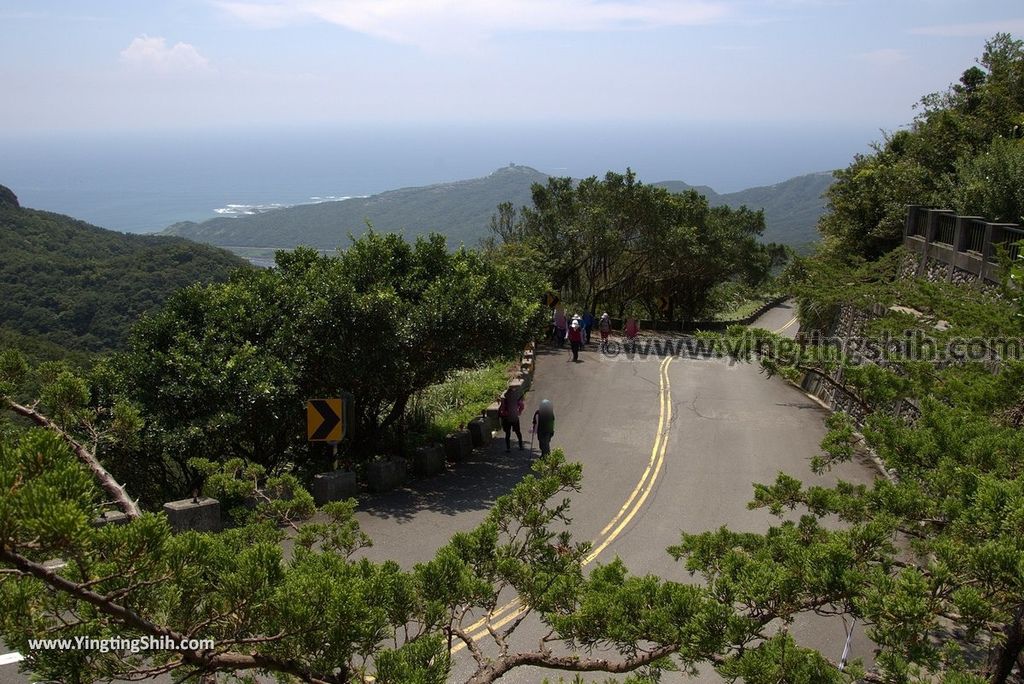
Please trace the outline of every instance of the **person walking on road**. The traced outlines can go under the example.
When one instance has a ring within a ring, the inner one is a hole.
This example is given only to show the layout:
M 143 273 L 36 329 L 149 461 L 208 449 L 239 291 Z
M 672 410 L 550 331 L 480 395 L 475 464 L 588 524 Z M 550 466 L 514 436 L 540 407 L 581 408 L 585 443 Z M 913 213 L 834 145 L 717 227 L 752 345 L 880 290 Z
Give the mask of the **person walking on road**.
M 578 319 L 574 319 L 571 324 L 568 333 L 572 354 L 572 359 L 574 363 L 579 361 L 578 355 L 583 343 L 583 329 Z
M 635 317 L 629 317 L 626 322 L 625 331 L 627 342 L 631 347 L 635 349 L 639 332 L 639 325 Z
M 559 348 L 563 348 L 567 330 L 567 322 L 564 310 L 560 305 L 555 308 L 553 316 L 555 343 Z
M 554 432 L 554 425 L 555 419 L 552 402 L 549 399 L 542 400 L 538 409 L 533 416 L 533 422 L 531 431 L 537 435 L 542 456 L 547 456 L 550 452 L 550 442 Z
M 598 328 L 601 338 L 601 345 L 602 349 L 607 348 L 608 340 L 612 327 L 611 320 L 608 313 L 604 311 L 598 323 Z
M 591 334 L 594 323 L 594 317 L 588 309 L 582 316 L 581 322 L 584 332 L 584 343 L 589 344 L 591 340 Z
M 511 452 L 511 432 L 515 433 L 518 440 L 518 449 L 523 451 L 523 439 L 520 424 L 520 415 L 525 408 L 525 404 L 517 389 L 509 386 L 499 405 L 499 415 L 505 436 L 506 452 Z

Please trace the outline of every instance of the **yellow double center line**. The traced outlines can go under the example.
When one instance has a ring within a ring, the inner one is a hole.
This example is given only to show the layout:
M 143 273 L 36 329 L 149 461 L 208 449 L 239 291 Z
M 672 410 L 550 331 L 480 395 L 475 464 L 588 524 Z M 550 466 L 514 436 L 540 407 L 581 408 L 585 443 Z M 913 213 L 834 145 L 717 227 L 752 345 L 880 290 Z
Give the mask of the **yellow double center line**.
M 781 327 L 774 331 L 776 334 L 780 334 L 784 332 L 798 322 L 798 318 L 795 316 L 785 324 Z
M 669 356 L 659 364 L 659 418 L 656 436 L 648 463 L 640 480 L 616 515 L 599 533 L 600 541 L 595 541 L 592 549 L 582 562 L 583 567 L 589 564 L 610 544 L 618 537 L 638 513 L 653 490 L 664 464 L 672 416 L 671 391 L 668 369 L 673 357 Z M 466 631 L 472 639 L 478 639 L 488 634 L 488 626 L 496 631 L 521 616 L 526 610 L 517 597 L 469 626 Z M 453 654 L 465 648 L 465 643 L 459 642 L 452 649 Z

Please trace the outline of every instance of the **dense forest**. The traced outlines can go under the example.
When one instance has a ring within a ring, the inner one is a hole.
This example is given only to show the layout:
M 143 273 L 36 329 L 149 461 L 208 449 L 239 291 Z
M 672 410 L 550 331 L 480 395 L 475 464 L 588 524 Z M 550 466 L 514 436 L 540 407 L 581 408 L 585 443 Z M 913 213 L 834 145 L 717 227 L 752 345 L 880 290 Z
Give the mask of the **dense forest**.
M 713 315 L 720 306 L 722 288 L 762 286 L 769 279 L 772 269 L 789 258 L 786 247 L 762 243 L 765 213 L 744 207 L 710 206 L 706 198 L 693 189 L 677 192 L 639 182 L 631 170 L 622 173 L 608 172 L 602 180 L 592 176 L 577 183 L 571 178 L 549 178 L 546 184 L 534 184 L 532 206 L 518 210 L 508 202 L 501 205 L 491 224 L 494 240 L 519 253 L 533 255 L 533 263 L 574 308 L 594 312 L 606 310 L 621 318 L 625 313 L 668 320 L 692 320 Z M 660 298 L 668 304 L 660 311 L 656 303 Z
M 191 283 L 225 281 L 232 270 L 248 265 L 242 260 L 225 251 L 178 238 L 131 235 L 103 229 L 63 215 L 20 207 L 14 192 L 0 185 L 0 285 L 4 295 L 0 301 L 0 336 L 42 359 L 59 355 L 61 349 L 79 352 L 97 352 L 121 347 L 129 328 L 142 314 L 159 306 L 172 292 Z

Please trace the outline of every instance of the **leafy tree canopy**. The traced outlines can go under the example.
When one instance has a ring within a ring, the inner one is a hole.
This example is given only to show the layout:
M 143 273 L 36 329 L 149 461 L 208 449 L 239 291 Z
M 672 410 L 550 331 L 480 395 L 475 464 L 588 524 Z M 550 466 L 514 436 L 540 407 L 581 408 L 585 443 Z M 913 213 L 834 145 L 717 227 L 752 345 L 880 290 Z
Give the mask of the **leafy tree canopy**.
M 818 223 L 828 251 L 842 257 L 859 255 L 872 260 L 900 243 L 908 203 L 952 208 L 966 215 L 979 215 L 995 221 L 1024 222 L 1024 196 L 1021 191 L 1024 172 L 1024 43 L 1008 34 L 998 34 L 986 43 L 981 59 L 944 92 L 924 96 L 918 106 L 919 113 L 908 128 L 887 135 L 870 154 L 858 155 L 847 168 L 836 172 L 836 183 L 828 190 L 829 210 Z
M 187 287 L 172 296 L 163 307 L 143 318 L 130 335 L 126 351 L 103 360 L 90 374 L 91 404 L 100 408 L 122 402 L 136 407 L 145 424 L 140 439 L 148 455 L 171 470 L 155 478 L 174 482 L 174 472 L 195 474 L 186 459 L 199 456 L 217 462 L 234 457 L 272 469 L 292 465 L 326 468 L 326 452 L 312 451 L 305 437 L 305 401 L 347 392 L 353 395 L 356 421 L 342 447 L 357 460 L 372 458 L 391 444 L 411 396 L 459 369 L 521 351 L 536 321 L 543 284 L 528 272 L 468 250 L 449 251 L 442 236 L 435 235 L 410 244 L 398 235 L 369 233 L 337 256 L 321 256 L 311 248 L 279 253 L 275 270 L 238 270 L 227 283 Z M 126 476 L 141 469 L 133 449 L 117 456 Z
M 756 285 L 766 278 L 772 266 L 786 254 L 783 249 L 760 244 L 757 239 L 764 230 L 763 212 L 741 208 L 709 207 L 706 199 L 693 190 L 677 193 L 638 182 L 632 170 L 622 174 L 610 172 L 602 180 L 592 177 L 576 183 L 571 178 L 551 178 L 546 185 L 533 185 L 533 207 L 517 212 L 510 204 L 501 205 L 492 223 L 492 230 L 503 242 L 525 244 L 542 256 L 542 267 L 550 282 L 583 308 L 596 312 L 599 308 L 622 313 L 628 305 L 640 304 L 653 314 L 657 297 L 667 297 L 673 308 L 668 317 L 692 319 L 711 313 L 713 287 L 733 279 Z

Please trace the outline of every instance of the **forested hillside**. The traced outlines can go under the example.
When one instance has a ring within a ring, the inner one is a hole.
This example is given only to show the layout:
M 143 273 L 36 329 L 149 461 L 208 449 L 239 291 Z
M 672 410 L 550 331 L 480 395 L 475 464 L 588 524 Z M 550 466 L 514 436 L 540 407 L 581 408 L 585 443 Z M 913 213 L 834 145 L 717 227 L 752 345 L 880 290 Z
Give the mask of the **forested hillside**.
M 718 193 L 708 186 L 691 186 L 679 181 L 666 181 L 653 184 L 676 193 L 693 189 L 704 195 L 711 206 L 727 206 L 735 209 L 743 206 L 764 211 L 766 228 L 763 237 L 765 241 L 788 245 L 798 249 L 818 240 L 817 223 L 826 208 L 825 194 L 833 182 L 832 172 L 820 172 L 795 177 L 774 185 L 754 187 L 731 193 Z
M 63 215 L 20 207 L 14 192 L 0 185 L 0 317 L 0 338 L 40 357 L 54 357 L 60 349 L 90 352 L 116 348 L 121 344 L 130 325 L 142 314 L 162 303 L 174 291 L 193 282 L 225 281 L 233 269 L 247 266 L 244 261 L 222 250 L 176 238 L 132 235 L 106 230 Z
M 487 235 L 491 217 L 499 204 L 508 202 L 517 208 L 531 204 L 531 185 L 547 183 L 548 175 L 526 166 L 508 166 L 482 178 L 390 191 L 368 197 L 296 206 L 243 217 L 220 217 L 199 223 L 182 221 L 169 227 L 163 232 L 221 246 L 244 248 L 288 248 L 303 244 L 330 251 L 347 242 L 348 233 L 363 234 L 369 221 L 380 232 L 401 232 L 411 237 L 433 231 L 443 232 L 452 248 L 461 243 L 473 245 Z M 766 228 L 763 240 L 799 247 L 817 240 L 816 224 L 824 208 L 823 196 L 832 181 L 830 173 L 816 173 L 790 179 L 777 184 L 721 194 L 706 186 L 691 186 L 681 181 L 667 181 L 653 184 L 676 193 L 692 189 L 707 197 L 711 206 L 746 207 L 755 210 L 764 209 Z
M 233 247 L 291 247 L 302 245 L 331 250 L 348 243 L 348 234 L 359 235 L 365 232 L 369 221 L 380 232 L 400 232 L 411 238 L 434 231 L 444 234 L 450 247 L 461 244 L 474 245 L 486 234 L 490 219 L 499 203 L 509 201 L 518 207 L 529 203 L 531 184 L 546 182 L 547 175 L 526 166 L 508 166 L 482 178 L 395 190 L 363 198 L 296 206 L 238 218 L 215 218 L 201 223 L 183 222 L 168 227 L 164 232 L 212 244 Z
M 872 260 L 895 247 L 901 242 L 907 204 L 919 204 L 953 209 L 964 215 L 985 216 L 988 220 L 1024 223 L 1024 43 L 1001 33 L 988 43 L 976 66 L 969 67 L 947 90 L 922 97 L 917 108 L 919 112 L 909 128 L 891 133 L 868 155 L 858 155 L 850 166 L 836 173 L 837 180 L 828 191 L 829 212 L 821 219 L 820 229 L 830 250 L 837 256 L 861 255 Z

